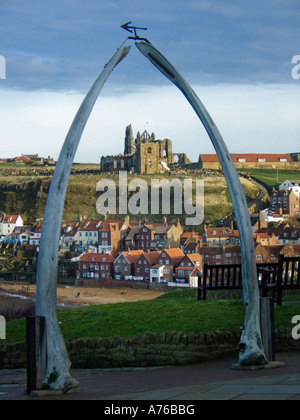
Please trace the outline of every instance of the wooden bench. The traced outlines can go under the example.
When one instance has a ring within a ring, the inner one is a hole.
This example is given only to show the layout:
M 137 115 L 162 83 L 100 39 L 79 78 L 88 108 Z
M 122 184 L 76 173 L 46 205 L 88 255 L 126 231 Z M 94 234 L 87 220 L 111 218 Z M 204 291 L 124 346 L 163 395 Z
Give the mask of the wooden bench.
M 234 290 L 242 289 L 242 268 L 241 264 L 229 265 L 212 265 L 204 264 L 203 276 L 198 278 L 198 300 L 206 300 L 207 296 L 207 291 Z M 266 273 L 264 274 L 260 274 L 260 269 L 267 269 L 270 274 L 270 278 L 272 278 L 271 273 L 277 273 L 278 265 L 277 263 L 270 263 L 268 264 L 257 264 L 257 272 L 260 285 L 261 283 L 261 278 L 266 277 Z
M 300 290 L 300 273 L 299 269 L 300 261 L 300 257 L 287 257 L 283 255 L 280 255 L 277 269 L 274 271 L 267 268 L 261 268 L 260 271 L 262 274 L 262 297 L 266 297 L 271 292 L 272 295 L 277 304 L 278 305 L 282 305 L 282 296 L 284 290 Z

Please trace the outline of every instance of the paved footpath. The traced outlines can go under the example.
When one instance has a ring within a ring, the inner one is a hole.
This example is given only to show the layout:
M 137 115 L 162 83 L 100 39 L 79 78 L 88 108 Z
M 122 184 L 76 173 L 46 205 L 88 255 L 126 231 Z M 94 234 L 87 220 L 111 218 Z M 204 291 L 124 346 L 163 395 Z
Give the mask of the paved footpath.
M 130 400 L 182 401 L 187 400 L 300 400 L 300 356 L 297 352 L 287 354 L 278 354 L 277 361 L 285 362 L 285 366 L 278 368 L 248 371 L 232 370 L 231 365 L 237 363 L 237 359 L 227 359 L 183 366 L 137 369 L 97 369 L 75 370 L 71 371 L 72 376 L 80 382 L 80 392 L 58 395 L 48 395 L 32 396 L 26 394 L 26 370 L 0 371 L 0 400 L 103 400 L 108 401 L 117 400 L 121 401 Z

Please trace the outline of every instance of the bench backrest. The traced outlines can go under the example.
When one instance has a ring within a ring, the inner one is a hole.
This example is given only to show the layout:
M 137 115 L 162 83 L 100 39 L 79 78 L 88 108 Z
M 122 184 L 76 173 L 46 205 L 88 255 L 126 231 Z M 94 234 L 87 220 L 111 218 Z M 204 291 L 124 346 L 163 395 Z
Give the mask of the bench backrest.
M 242 268 L 241 264 L 227 265 L 212 265 L 204 264 L 204 267 L 202 283 L 206 285 L 206 289 L 227 289 L 234 288 L 232 289 L 242 288 Z M 261 263 L 257 265 L 257 273 L 259 279 L 259 273 L 261 268 L 266 268 L 270 270 L 274 270 L 274 274 L 278 268 L 278 263 Z
M 284 289 L 300 289 L 300 270 L 299 272 L 300 257 L 288 257 L 281 255 L 279 259 L 278 276 L 281 281 L 280 286 Z

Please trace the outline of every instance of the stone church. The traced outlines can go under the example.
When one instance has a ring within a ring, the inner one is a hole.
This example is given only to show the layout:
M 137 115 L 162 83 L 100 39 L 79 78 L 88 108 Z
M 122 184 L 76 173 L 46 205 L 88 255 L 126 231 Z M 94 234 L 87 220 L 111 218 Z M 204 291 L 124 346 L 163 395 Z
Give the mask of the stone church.
M 101 172 L 118 172 L 123 170 L 128 172 L 140 174 L 155 174 L 170 171 L 174 164 L 184 165 L 190 162 L 184 153 L 172 153 L 172 141 L 168 139 L 160 140 L 156 140 L 154 132 L 150 135 L 146 130 L 141 134 L 138 132 L 135 140 L 133 135 L 132 126 L 128 125 L 125 132 L 124 149 L 124 154 L 120 154 L 115 156 L 102 156 L 101 161 Z

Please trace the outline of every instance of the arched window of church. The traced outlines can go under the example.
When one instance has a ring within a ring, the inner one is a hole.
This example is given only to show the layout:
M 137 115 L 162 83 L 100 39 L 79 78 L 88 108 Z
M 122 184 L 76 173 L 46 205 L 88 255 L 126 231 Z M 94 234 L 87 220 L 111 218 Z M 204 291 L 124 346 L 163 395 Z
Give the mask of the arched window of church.
M 124 161 L 122 158 L 121 163 L 121 169 L 125 169 L 124 168 L 125 164 L 124 166 Z
M 117 169 L 117 160 L 115 159 L 113 163 L 114 170 L 115 169 Z
M 163 151 L 163 156 L 164 158 L 167 157 L 167 152 L 165 148 Z
M 148 153 L 152 153 L 152 148 L 150 146 L 148 149 Z

